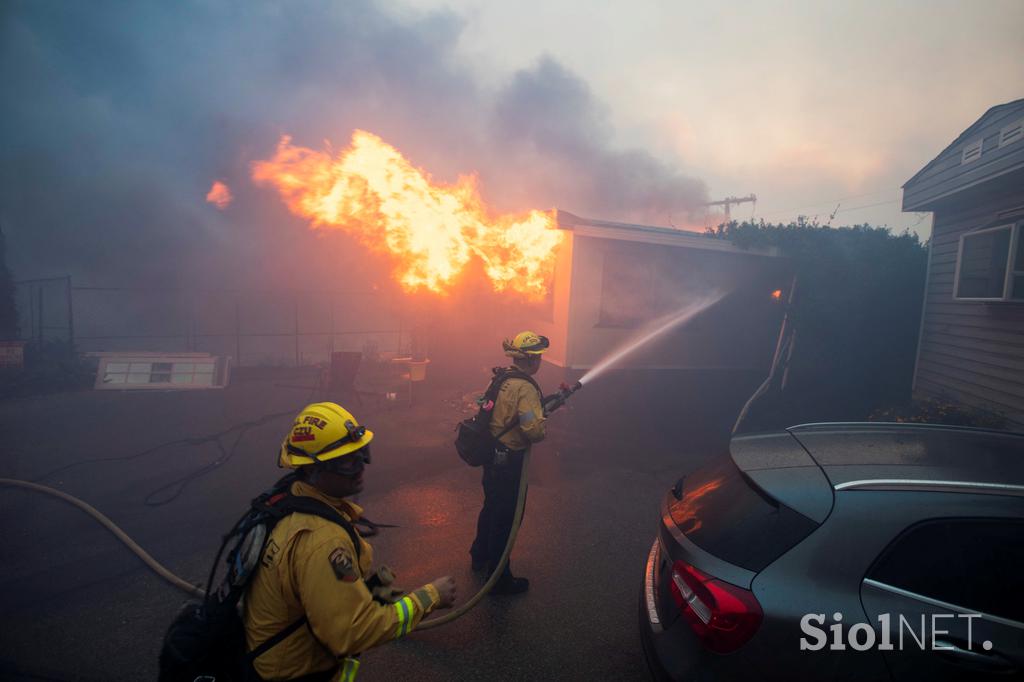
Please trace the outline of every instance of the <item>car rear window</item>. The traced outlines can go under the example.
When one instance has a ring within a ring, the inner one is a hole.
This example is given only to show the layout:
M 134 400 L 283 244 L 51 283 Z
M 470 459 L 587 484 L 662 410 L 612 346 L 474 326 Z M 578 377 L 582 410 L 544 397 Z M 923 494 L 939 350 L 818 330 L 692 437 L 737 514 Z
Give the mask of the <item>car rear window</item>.
M 683 478 L 682 499 L 677 501 L 671 498 L 670 514 L 674 522 L 689 539 L 704 550 L 728 562 L 752 571 L 760 571 L 817 528 L 817 523 L 775 500 L 755 486 L 738 468 L 729 455 L 725 454 Z

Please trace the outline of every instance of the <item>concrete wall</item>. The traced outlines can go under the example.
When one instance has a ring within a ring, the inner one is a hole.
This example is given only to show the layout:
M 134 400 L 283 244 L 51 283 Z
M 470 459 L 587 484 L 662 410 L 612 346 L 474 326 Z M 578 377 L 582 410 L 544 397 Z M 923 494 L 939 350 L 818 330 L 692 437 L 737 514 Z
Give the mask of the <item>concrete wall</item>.
M 568 327 L 570 316 L 570 303 L 573 292 L 573 275 L 574 241 L 570 232 L 566 236 L 558 250 L 551 296 L 551 304 L 543 312 L 531 316 L 526 325 L 537 333 L 548 337 L 551 341 L 551 347 L 545 355 L 545 361 L 560 367 L 565 366 L 568 358 Z

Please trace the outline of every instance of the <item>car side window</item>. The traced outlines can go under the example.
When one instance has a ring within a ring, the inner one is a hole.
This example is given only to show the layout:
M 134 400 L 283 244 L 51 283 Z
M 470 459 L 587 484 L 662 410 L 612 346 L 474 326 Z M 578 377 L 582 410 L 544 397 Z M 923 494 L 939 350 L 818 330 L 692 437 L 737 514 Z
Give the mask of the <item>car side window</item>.
M 971 610 L 1024 622 L 1024 521 L 1008 519 L 943 519 L 926 522 L 912 527 L 899 536 L 882 554 L 869 572 L 868 578 L 895 587 Z

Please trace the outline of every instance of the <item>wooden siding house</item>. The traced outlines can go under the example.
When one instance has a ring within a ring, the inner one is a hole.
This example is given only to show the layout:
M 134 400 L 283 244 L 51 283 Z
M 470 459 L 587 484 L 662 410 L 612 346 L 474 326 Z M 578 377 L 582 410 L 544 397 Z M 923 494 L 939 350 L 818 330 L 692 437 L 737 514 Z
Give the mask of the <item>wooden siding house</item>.
M 915 397 L 946 397 L 964 405 L 1002 413 L 1013 428 L 1024 429 L 1024 99 L 993 107 L 904 185 L 902 210 L 933 213 L 933 226 L 914 384 Z

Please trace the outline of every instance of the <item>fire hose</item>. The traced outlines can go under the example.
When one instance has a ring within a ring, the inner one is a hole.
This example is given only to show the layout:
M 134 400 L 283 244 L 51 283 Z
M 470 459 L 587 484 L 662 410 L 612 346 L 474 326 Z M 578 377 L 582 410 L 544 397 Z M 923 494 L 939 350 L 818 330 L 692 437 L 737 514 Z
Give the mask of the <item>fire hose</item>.
M 54 488 L 22 480 L 6 478 L 0 478 L 0 485 L 5 485 L 22 488 L 56 497 L 78 508 L 94 518 L 135 554 L 152 570 L 160 577 L 172 585 L 189 594 L 200 597 L 205 596 L 205 592 L 200 587 L 189 583 L 176 575 L 157 561 L 111 520 L 91 505 L 78 498 Z
M 529 457 L 529 449 L 524 453 L 516 506 L 511 530 L 500 559 L 486 583 L 464 604 L 443 615 L 421 621 L 417 626 L 415 630 L 422 630 L 440 626 L 451 622 L 468 612 L 489 592 L 501 577 L 515 542 L 525 506 L 528 484 L 527 480 Z
M 51 487 L 20 479 L 0 478 L 0 486 L 12 486 L 55 497 L 81 510 L 96 520 L 120 541 L 158 576 L 173 586 L 192 596 L 205 597 L 205 592 L 200 586 L 190 583 L 176 575 L 154 558 L 139 545 L 122 529 L 108 517 L 91 505 L 77 497 Z M 528 486 L 529 449 L 524 454 L 515 512 L 511 531 L 498 564 L 487 581 L 475 595 L 466 603 L 442 616 L 424 620 L 418 625 L 417 630 L 426 629 L 446 624 L 467 613 L 489 592 L 500 578 L 514 545 L 524 510 Z M 563 384 L 557 392 L 544 400 L 544 414 L 549 414 L 563 406 L 568 398 L 582 387 L 582 382 L 577 382 L 572 386 Z
M 528 486 L 529 448 L 524 453 L 516 504 L 511 530 L 498 564 L 486 582 L 471 599 L 461 606 L 443 615 L 421 621 L 416 629 L 422 630 L 440 626 L 452 622 L 472 609 L 483 597 L 487 595 L 501 577 L 514 545 L 524 512 Z M 545 399 L 543 406 L 545 415 L 549 415 L 564 405 L 570 396 L 584 386 L 578 381 L 571 386 L 563 383 L 558 392 Z

